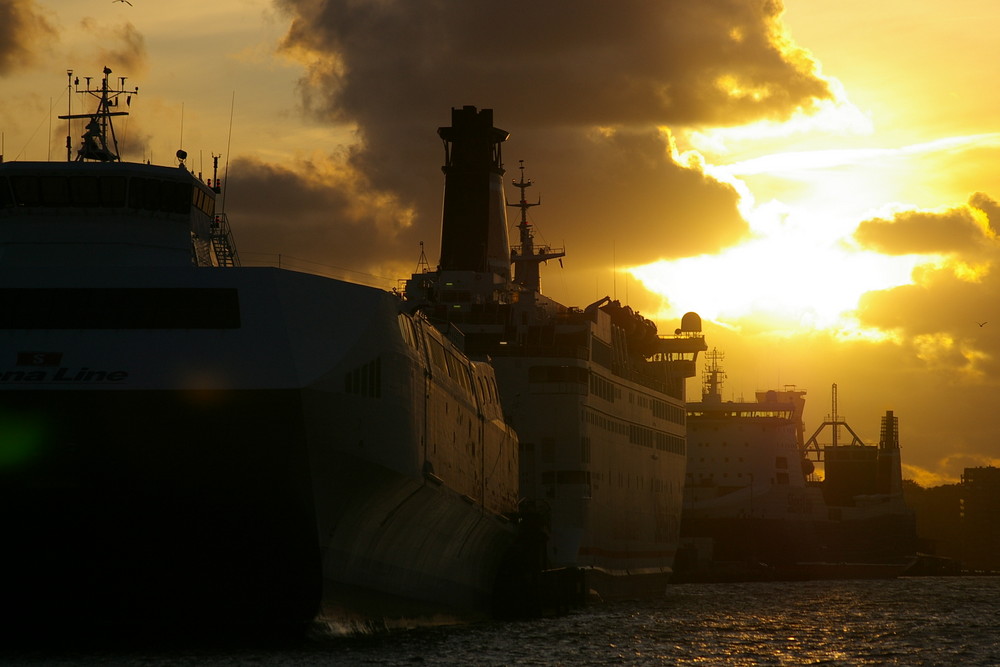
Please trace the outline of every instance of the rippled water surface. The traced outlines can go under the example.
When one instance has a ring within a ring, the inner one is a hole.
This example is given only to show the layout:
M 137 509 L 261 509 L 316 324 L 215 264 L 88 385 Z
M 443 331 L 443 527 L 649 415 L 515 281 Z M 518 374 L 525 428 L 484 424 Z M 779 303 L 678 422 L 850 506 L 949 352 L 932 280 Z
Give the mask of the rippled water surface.
M 62 647 L 55 649 L 40 645 L 0 654 L 1 664 L 50 665 L 373 665 L 606 665 L 610 664 L 801 665 L 1000 665 L 1000 577 L 968 577 L 964 578 L 920 578 L 879 581 L 727 584 L 690 584 L 671 586 L 663 600 L 608 604 L 577 610 L 564 617 L 419 629 L 359 637 L 315 637 L 308 640 L 263 642 L 248 638 L 190 645 Z

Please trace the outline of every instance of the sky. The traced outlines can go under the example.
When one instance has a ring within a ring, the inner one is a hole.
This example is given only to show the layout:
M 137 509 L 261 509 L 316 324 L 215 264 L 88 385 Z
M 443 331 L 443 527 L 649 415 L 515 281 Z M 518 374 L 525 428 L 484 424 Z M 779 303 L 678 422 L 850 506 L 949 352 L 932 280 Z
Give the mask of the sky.
M 97 78 L 105 65 L 137 89 L 128 119 L 116 125 L 124 160 L 172 164 L 178 147 L 188 151 L 188 167 L 210 177 L 214 155 L 226 180 L 225 205 L 244 264 L 276 264 L 391 288 L 416 269 L 422 246 L 433 267 L 439 250 L 443 149 L 435 129 L 449 124 L 451 107 L 493 108 L 496 125 L 512 133 L 502 149 L 508 177 L 515 180 L 520 159 L 544 204 L 530 210 L 537 241 L 566 249 L 566 259 L 542 268 L 543 291 L 566 304 L 584 306 L 606 295 L 626 301 L 671 333 L 685 311 L 700 313 L 708 346 L 724 353 L 724 399 L 752 398 L 754 391 L 792 386 L 805 391 L 807 436 L 832 413 L 832 386 L 837 384 L 837 411 L 866 442 L 878 442 L 881 416 L 889 409 L 899 418 L 904 476 L 927 486 L 957 482 L 965 467 L 1000 464 L 1000 190 L 995 167 L 1000 159 L 999 87 L 993 84 L 1000 64 L 1000 43 L 992 37 L 1000 12 L 991 0 L 955 0 L 946 6 L 915 0 L 617 0 L 552 0 L 531 5 L 412 0 L 4 0 L 0 7 L 0 151 L 6 160 L 64 159 L 67 127 L 56 115 L 82 111 L 81 99 L 68 100 L 67 72 Z M 687 387 L 695 400 L 701 391 L 697 377 Z

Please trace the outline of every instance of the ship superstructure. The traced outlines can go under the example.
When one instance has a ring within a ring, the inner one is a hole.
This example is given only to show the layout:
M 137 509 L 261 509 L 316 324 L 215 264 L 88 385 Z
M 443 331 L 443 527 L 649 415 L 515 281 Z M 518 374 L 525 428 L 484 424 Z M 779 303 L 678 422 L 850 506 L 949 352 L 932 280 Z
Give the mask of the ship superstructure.
M 180 163 L 174 167 L 121 162 L 111 126 L 115 93 L 106 68 L 99 88 L 81 90 L 100 98 L 75 160 L 63 163 L 11 162 L 0 164 L 0 509 L 6 546 L 0 554 L 0 616 L 6 629 L 50 623 L 54 613 L 71 624 L 298 624 L 351 614 L 368 624 L 401 614 L 488 612 L 502 559 L 515 536 L 509 517 L 517 511 L 517 441 L 501 410 L 491 365 L 470 359 L 422 316 L 388 291 L 288 270 L 240 266 L 225 218 L 216 207 L 219 179 L 203 182 Z
M 705 347 L 699 316 L 688 312 L 674 336 L 659 336 L 654 324 L 608 296 L 583 308 L 563 306 L 540 291 L 540 264 L 564 256 L 563 249 L 538 244 L 526 213 L 531 206 L 524 193 L 533 184 L 523 176 L 511 183 L 520 190 L 519 245 L 508 247 L 501 147 L 509 134 L 493 126 L 492 109 L 453 108 L 451 126 L 438 130 L 445 144 L 445 191 L 440 264 L 437 270 L 415 273 L 406 285 L 406 299 L 459 339 L 470 356 L 490 360 L 496 371 L 503 407 L 520 440 L 520 488 L 522 511 L 544 514 L 549 524 L 548 565 L 578 568 L 587 575 L 587 586 L 602 595 L 613 595 L 625 583 L 634 584 L 644 576 L 667 577 L 676 552 L 687 447 L 685 437 L 685 379 L 694 375 L 695 359 Z

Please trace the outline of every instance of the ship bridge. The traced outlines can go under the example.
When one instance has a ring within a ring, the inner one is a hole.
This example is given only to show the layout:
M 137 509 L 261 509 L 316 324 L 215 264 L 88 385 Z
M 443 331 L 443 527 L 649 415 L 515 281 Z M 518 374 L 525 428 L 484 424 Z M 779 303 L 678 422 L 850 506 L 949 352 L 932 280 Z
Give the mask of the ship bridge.
M 697 313 L 689 312 L 682 317 L 681 327 L 676 330 L 674 335 L 658 336 L 656 343 L 656 352 L 646 357 L 646 362 L 664 367 L 668 377 L 677 378 L 687 378 L 696 376 L 696 365 L 698 354 L 708 349 L 702 330 L 701 318 Z

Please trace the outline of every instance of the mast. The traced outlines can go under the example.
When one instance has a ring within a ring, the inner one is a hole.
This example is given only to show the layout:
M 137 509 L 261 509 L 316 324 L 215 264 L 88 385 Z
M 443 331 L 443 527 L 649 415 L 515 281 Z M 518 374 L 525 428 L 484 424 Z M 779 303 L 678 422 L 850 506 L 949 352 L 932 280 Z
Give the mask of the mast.
M 720 362 L 724 360 L 724 354 L 714 347 L 711 351 L 706 353 L 705 357 L 706 361 L 706 366 L 703 372 L 703 400 L 707 402 L 721 402 L 721 389 L 723 381 L 726 377 Z
M 128 91 L 124 87 L 126 77 L 119 77 L 118 88 L 112 88 L 108 81 L 112 70 L 106 66 L 103 71 L 100 87 L 91 88 L 91 77 L 85 77 L 85 88 L 81 90 L 79 86 L 79 77 L 75 78 L 72 83 L 76 93 L 92 95 L 98 99 L 98 109 L 92 114 L 76 114 L 68 113 L 58 118 L 67 120 L 80 119 L 88 119 L 81 146 L 77 151 L 76 161 L 91 160 L 105 162 L 120 162 L 117 140 L 111 117 L 128 115 L 128 111 L 112 111 L 118 108 L 120 95 L 125 94 L 127 107 L 131 102 L 131 96 L 138 94 L 138 87 Z M 71 137 L 67 135 L 67 161 L 71 160 Z M 68 77 L 72 77 L 72 70 L 67 70 Z
M 560 258 L 566 255 L 563 249 L 553 249 L 547 246 L 540 246 L 536 249 L 534 242 L 534 234 L 527 220 L 528 209 L 541 204 L 540 195 L 536 202 L 530 204 L 526 199 L 525 190 L 533 185 L 533 180 L 525 180 L 523 160 L 519 160 L 520 180 L 511 183 L 521 191 L 519 203 L 513 204 L 508 203 L 507 206 L 519 208 L 521 212 L 518 227 L 520 245 L 512 248 L 510 261 L 514 266 L 514 281 L 528 291 L 540 292 L 540 264 L 550 259 Z
M 832 428 L 832 444 L 829 446 L 835 449 L 840 447 L 838 430 L 842 425 L 852 437 L 849 447 L 865 447 L 864 443 L 842 416 L 838 415 L 837 384 L 833 383 L 832 388 L 831 413 L 806 442 L 804 446 L 807 457 L 810 452 L 816 457 L 815 461 L 824 461 L 824 446 L 819 444 L 817 437 L 828 425 Z

